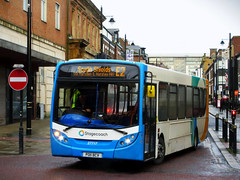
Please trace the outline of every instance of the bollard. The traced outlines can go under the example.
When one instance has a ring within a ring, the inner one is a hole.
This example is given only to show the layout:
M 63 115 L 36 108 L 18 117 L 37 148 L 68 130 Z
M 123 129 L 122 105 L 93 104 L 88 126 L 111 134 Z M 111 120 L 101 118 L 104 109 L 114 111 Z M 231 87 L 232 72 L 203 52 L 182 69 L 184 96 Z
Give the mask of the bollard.
M 227 132 L 228 126 L 228 120 L 223 118 L 223 120 L 225 124 L 225 128 L 223 130 L 225 131 L 224 135 L 225 133 L 224 141 L 227 142 L 228 142 L 228 130 Z
M 224 128 L 225 130 L 225 123 L 223 118 L 222 120 L 222 139 L 225 139 L 225 133 Z
M 219 114 L 216 114 L 215 119 L 215 130 L 218 131 L 219 129 Z
M 233 151 L 232 152 L 236 154 L 237 150 L 237 143 L 236 138 L 237 130 L 237 126 L 231 123 L 229 123 L 229 149 Z
M 222 118 L 222 137 L 226 143 L 228 141 L 227 137 L 228 138 L 227 130 L 228 126 L 227 127 L 228 121 L 229 120 Z

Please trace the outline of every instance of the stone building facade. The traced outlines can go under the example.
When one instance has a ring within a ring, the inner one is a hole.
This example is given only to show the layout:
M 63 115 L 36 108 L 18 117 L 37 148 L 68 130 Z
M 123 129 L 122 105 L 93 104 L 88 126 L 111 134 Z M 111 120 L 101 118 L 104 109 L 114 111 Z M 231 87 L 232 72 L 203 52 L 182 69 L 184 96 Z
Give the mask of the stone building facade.
M 68 0 L 67 3 L 68 10 L 67 13 L 67 50 L 66 59 L 72 59 L 76 58 L 87 59 L 91 59 L 95 57 L 95 55 L 99 52 L 100 48 L 100 39 L 101 13 L 96 7 L 90 0 Z

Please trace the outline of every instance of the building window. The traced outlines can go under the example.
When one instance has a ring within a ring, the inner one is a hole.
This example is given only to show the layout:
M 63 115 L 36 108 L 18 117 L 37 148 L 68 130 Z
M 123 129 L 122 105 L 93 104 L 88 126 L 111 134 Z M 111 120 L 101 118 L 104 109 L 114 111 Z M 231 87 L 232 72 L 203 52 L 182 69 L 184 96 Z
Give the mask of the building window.
M 55 28 L 59 30 L 60 30 L 60 5 L 57 3 L 56 2 L 55 9 Z
M 40 81 L 43 85 L 45 83 L 44 72 L 44 68 L 42 66 L 40 69 Z
M 77 38 L 80 38 L 81 36 L 81 16 L 82 15 L 78 14 L 78 20 L 77 18 L 78 23 L 77 28 Z
M 23 0 L 23 10 L 27 12 L 28 10 L 28 0 Z
M 47 22 L 47 0 L 41 0 L 41 20 L 45 22 Z

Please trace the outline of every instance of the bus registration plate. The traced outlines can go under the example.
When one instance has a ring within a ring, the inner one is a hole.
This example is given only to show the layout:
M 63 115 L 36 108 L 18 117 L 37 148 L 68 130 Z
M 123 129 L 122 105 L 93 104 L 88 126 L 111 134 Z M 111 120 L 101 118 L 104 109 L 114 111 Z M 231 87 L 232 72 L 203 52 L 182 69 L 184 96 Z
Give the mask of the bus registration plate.
M 97 153 L 87 152 L 83 152 L 83 157 L 97 158 L 102 158 L 102 153 Z

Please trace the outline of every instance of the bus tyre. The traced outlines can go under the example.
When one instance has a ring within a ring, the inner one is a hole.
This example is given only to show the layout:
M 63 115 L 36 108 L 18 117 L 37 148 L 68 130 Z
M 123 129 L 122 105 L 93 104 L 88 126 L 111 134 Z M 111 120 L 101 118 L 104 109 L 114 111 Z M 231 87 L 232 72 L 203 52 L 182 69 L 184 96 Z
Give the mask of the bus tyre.
M 163 162 L 165 155 L 165 145 L 164 141 L 162 137 L 159 138 L 158 147 L 158 155 L 157 159 L 154 160 L 154 162 L 155 164 L 159 164 Z
M 196 130 L 195 129 L 194 138 L 193 150 L 196 150 L 198 146 L 198 131 Z

